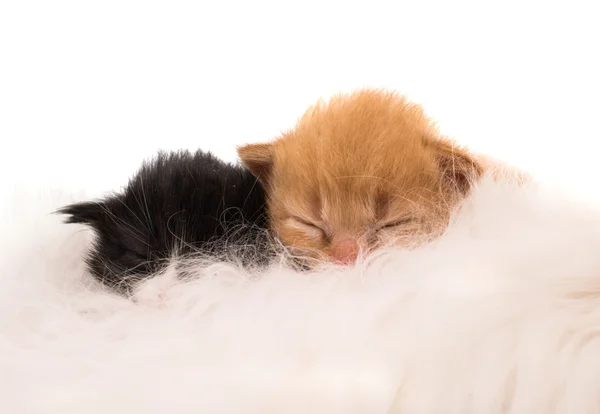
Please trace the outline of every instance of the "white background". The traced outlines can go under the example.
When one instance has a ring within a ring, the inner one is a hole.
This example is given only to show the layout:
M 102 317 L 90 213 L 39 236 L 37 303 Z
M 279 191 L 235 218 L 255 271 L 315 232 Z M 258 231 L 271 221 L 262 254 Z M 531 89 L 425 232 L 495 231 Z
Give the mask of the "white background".
M 12 185 L 47 186 L 104 191 L 121 187 L 144 159 L 161 149 L 198 148 L 210 150 L 229 160 L 235 160 L 235 144 L 273 139 L 292 124 L 315 99 L 365 86 L 394 88 L 422 104 L 443 130 L 459 142 L 536 171 L 540 176 L 600 199 L 598 146 L 600 17 L 594 1 L 413 1 L 408 2 L 294 1 L 96 1 L 88 0 L 60 1 L 0 0 L 0 93 L 1 185 L 4 190 Z

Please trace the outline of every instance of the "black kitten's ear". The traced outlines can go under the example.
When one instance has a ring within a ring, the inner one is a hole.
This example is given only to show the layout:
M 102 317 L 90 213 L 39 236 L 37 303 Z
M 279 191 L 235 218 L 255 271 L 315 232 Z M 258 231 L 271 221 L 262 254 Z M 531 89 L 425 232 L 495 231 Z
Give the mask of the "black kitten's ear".
M 76 223 L 93 225 L 104 220 L 104 219 L 108 213 L 108 209 L 104 202 L 82 202 L 63 207 L 56 212 L 68 216 L 65 220 L 66 223 Z
M 266 184 L 269 179 L 273 165 L 274 147 L 274 143 L 261 143 L 259 144 L 248 144 L 237 148 L 237 151 L 243 166 L 247 168 L 252 174 L 264 184 Z

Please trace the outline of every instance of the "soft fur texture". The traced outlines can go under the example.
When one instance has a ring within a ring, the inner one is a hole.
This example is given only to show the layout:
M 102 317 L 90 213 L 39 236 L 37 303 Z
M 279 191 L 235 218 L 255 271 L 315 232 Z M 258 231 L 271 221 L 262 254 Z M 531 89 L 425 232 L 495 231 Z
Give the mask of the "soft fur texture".
M 298 273 L 275 264 L 259 276 L 223 263 L 187 263 L 196 278 L 186 283 L 174 280 L 171 269 L 144 284 L 136 294 L 136 302 L 104 290 L 85 271 L 83 257 L 93 238 L 87 228 L 63 224 L 59 216 L 49 213 L 60 206 L 86 198 L 57 194 L 17 197 L 1 211 L 0 288 L 0 403 L 3 413 L 111 413 L 287 413 L 530 414 L 535 413 L 586 414 L 600 411 L 600 213 L 541 188 L 516 188 L 486 179 L 474 190 L 441 239 L 412 251 L 389 250 L 354 268 L 328 268 L 319 273 Z
M 360 252 L 368 252 L 389 244 L 410 246 L 437 236 L 446 227 L 451 209 L 468 193 L 472 182 L 480 178 L 481 166 L 468 152 L 441 136 L 419 106 L 392 91 L 365 89 L 354 93 L 335 96 L 327 102 L 319 102 L 308 110 L 293 129 L 272 142 L 246 145 L 238 149 L 241 160 L 265 185 L 271 228 L 283 244 L 299 255 L 352 264 Z
M 188 151 L 162 152 L 152 159 L 145 162 L 123 190 L 101 200 L 81 202 L 61 208 L 58 212 L 67 215 L 66 222 L 86 224 L 95 231 L 95 242 L 87 255 L 87 262 L 93 275 L 106 285 L 129 294 L 138 281 L 168 265 L 170 259 L 189 255 L 217 257 L 252 267 L 266 265 L 274 253 L 268 234 L 264 191 L 260 182 L 243 167 L 223 162 L 211 154 L 199 150 L 194 153 Z

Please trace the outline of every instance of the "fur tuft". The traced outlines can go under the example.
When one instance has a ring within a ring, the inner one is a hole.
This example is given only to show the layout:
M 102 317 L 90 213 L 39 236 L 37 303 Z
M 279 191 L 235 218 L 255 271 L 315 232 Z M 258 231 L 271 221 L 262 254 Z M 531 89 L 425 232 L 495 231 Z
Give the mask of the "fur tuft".
M 65 223 L 72 224 L 93 224 L 98 223 L 104 219 L 106 214 L 106 207 L 104 203 L 100 202 L 81 202 L 57 209 L 56 213 L 68 216 L 65 220 Z

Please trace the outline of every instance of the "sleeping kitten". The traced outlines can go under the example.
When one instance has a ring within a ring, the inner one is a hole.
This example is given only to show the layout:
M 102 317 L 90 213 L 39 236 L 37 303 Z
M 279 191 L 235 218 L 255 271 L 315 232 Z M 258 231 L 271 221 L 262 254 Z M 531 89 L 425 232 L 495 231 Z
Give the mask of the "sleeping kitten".
M 58 212 L 69 215 L 67 222 L 87 224 L 95 231 L 96 239 L 86 260 L 92 275 L 106 285 L 125 293 L 131 293 L 136 282 L 152 275 L 167 266 L 171 258 L 199 254 L 237 261 L 244 265 L 265 265 L 272 254 L 266 229 L 267 219 L 263 186 L 243 167 L 224 163 L 209 153 L 183 151 L 174 153 L 159 153 L 155 159 L 144 164 L 122 192 L 98 201 L 80 203 L 64 207 Z
M 360 253 L 368 253 L 381 246 L 392 244 L 410 247 L 431 239 L 442 233 L 448 222 L 451 211 L 469 191 L 472 183 L 482 175 L 482 167 L 470 154 L 439 135 L 420 107 L 394 93 L 375 90 L 362 90 L 354 94 L 334 97 L 327 103 L 320 102 L 308 110 L 293 129 L 273 142 L 247 145 L 237 148 L 241 161 L 265 186 L 271 226 L 276 236 L 298 256 L 347 264 L 353 264 Z

